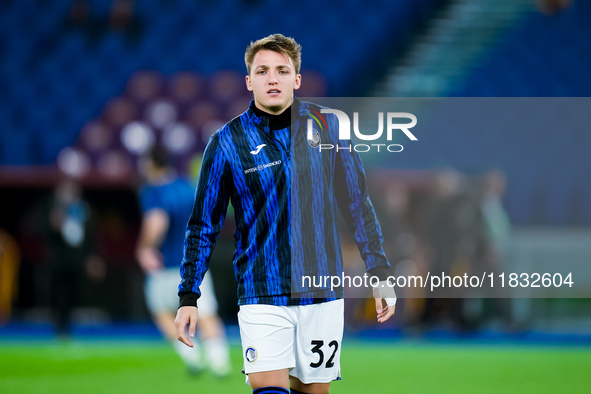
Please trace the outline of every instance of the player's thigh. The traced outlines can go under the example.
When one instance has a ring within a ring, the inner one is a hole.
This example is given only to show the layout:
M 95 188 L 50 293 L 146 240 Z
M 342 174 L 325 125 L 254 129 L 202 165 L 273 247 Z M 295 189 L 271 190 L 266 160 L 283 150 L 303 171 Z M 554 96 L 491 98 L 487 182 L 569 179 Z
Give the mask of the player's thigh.
M 326 383 L 340 379 L 340 358 L 344 324 L 344 302 L 343 299 L 300 307 L 300 312 L 298 316 L 298 325 L 296 343 L 296 367 L 290 374 L 305 384 L 318 383 Z
M 295 351 L 294 347 L 295 323 L 290 311 L 284 307 L 269 305 L 242 305 L 238 314 L 239 326 L 243 351 L 244 367 L 244 372 L 248 375 L 252 373 L 274 371 L 295 368 Z

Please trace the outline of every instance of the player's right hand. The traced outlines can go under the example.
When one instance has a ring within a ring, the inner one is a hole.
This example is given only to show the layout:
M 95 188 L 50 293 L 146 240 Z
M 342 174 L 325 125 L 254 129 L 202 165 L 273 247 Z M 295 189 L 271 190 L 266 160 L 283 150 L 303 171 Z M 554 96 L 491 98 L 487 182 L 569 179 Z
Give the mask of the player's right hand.
M 177 339 L 185 344 L 190 347 L 194 347 L 194 345 L 190 338 L 194 338 L 196 329 L 196 324 L 198 316 L 197 307 L 195 306 L 183 306 L 178 309 L 177 314 L 175 320 L 176 331 L 177 335 Z M 189 336 L 187 338 L 187 331 Z M 188 332 L 187 330 L 187 324 L 188 325 Z

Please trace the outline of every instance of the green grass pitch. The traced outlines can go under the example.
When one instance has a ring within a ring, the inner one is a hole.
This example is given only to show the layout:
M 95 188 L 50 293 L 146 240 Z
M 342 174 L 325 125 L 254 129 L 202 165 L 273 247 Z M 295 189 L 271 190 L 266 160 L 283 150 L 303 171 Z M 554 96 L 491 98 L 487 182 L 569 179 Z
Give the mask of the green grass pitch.
M 345 341 L 342 358 L 343 381 L 332 383 L 331 394 L 362 393 L 575 393 L 591 393 L 591 348 L 583 346 L 579 347 L 477 345 L 412 343 L 404 342 L 369 342 Z M 0 394 L 20 393 L 107 393 L 111 394 L 148 393 L 251 393 L 241 373 L 241 355 L 239 346 L 232 346 L 233 373 L 225 379 L 218 379 L 206 372 L 196 377 L 189 376 L 170 346 L 161 341 L 76 341 L 64 343 L 56 342 L 0 341 Z

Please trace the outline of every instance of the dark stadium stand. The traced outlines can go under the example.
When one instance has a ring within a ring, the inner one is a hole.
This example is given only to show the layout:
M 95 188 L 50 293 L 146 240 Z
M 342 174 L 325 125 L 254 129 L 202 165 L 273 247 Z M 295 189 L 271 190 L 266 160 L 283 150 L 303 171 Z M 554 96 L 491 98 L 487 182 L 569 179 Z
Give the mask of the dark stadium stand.
M 230 0 L 210 1 L 147 1 L 135 2 L 134 21 L 125 31 L 116 30 L 109 22 L 111 1 L 89 1 L 89 17 L 78 23 L 68 18 L 71 0 L 48 2 L 24 1 L 4 1 L 0 6 L 1 67 L 0 72 L 0 120 L 2 124 L 0 164 L 23 165 L 54 163 L 60 149 L 75 142 L 84 122 L 100 114 L 101 108 L 109 99 L 122 93 L 129 78 L 138 70 L 155 70 L 167 76 L 182 71 L 191 71 L 207 76 L 224 69 L 245 72 L 241 53 L 251 39 L 279 31 L 297 37 L 304 47 L 306 69 L 316 71 L 326 77 L 329 95 L 354 95 L 362 92 L 364 82 L 371 73 L 357 73 L 360 68 L 376 70 L 375 62 L 383 61 L 384 48 L 400 48 L 412 31 L 428 14 L 430 8 L 444 1 L 432 0 L 391 2 L 384 0 L 365 5 L 363 13 L 357 12 L 359 5 L 353 1 L 335 3 L 303 1 L 289 9 L 281 3 L 270 1 L 247 2 Z M 339 59 L 336 67 L 329 59 Z M 338 5 L 338 14 L 332 11 Z
M 426 28 L 454 4 L 473 9 L 471 0 L 343 0 L 283 2 L 275 0 L 135 0 L 131 9 L 120 0 L 1 0 L 0 5 L 0 193 L 2 204 L 0 227 L 14 235 L 23 251 L 17 309 L 24 321 L 40 312 L 41 327 L 31 329 L 53 336 L 44 319 L 48 291 L 43 246 L 29 217 L 63 174 L 57 168 L 69 168 L 84 176 L 85 192 L 99 219 L 99 248 L 111 271 L 105 283 L 88 289 L 89 306 L 106 310 L 113 320 L 147 320 L 141 288 L 143 278 L 133 255 L 140 218 L 136 200 L 137 159 L 154 140 L 169 145 L 178 166 L 195 175 L 198 158 L 211 132 L 244 109 L 251 96 L 244 88 L 244 51 L 250 41 L 277 32 L 295 37 L 302 45 L 304 85 L 297 93 L 301 97 L 362 97 L 418 43 Z M 548 268 L 572 260 L 582 267 L 588 259 L 588 228 L 591 223 L 591 135 L 584 111 L 565 100 L 557 112 L 540 110 L 540 116 L 530 116 L 529 127 L 518 130 L 502 126 L 515 121 L 503 113 L 495 124 L 482 124 L 479 112 L 467 105 L 455 119 L 462 124 L 436 125 L 419 137 L 420 154 L 391 155 L 381 162 L 367 160 L 380 168 L 369 173 L 370 187 L 375 173 L 378 186 L 375 201 L 377 210 L 408 203 L 405 214 L 422 226 L 430 208 L 431 176 L 443 168 L 475 183 L 487 171 L 495 168 L 506 175 L 507 189 L 501 201 L 517 231 L 511 234 L 523 255 L 508 257 L 525 266 L 546 261 Z M 509 16 L 506 30 L 483 23 L 473 42 L 485 37 L 475 64 L 466 53 L 436 52 L 433 69 L 440 73 L 442 53 L 449 64 L 473 65 L 441 84 L 444 98 L 481 97 L 579 98 L 585 104 L 591 95 L 591 0 L 570 0 L 570 6 L 551 15 L 540 13 L 532 2 L 530 12 Z M 221 236 L 220 261 L 217 287 L 225 297 L 220 304 L 224 316 L 235 316 L 234 282 L 225 279 L 232 277 L 232 219 L 227 221 Z M 563 307 L 557 302 L 542 309 L 526 304 L 532 316 L 544 317 Z M 401 231 L 405 224 L 391 212 L 382 228 Z M 469 47 L 463 40 L 440 35 L 434 39 Z M 0 338 L 23 330 L 18 325 L 0 330 Z M 441 219 L 438 235 L 449 232 L 449 223 Z M 484 9 L 497 6 L 498 0 L 481 0 Z M 573 316 L 588 311 L 573 303 Z M 102 335 L 82 326 L 81 335 Z M 469 13 L 445 18 L 469 19 Z M 503 17 L 506 9 L 501 6 L 497 11 Z M 557 232 L 544 233 L 550 225 Z M 390 237 L 388 247 L 399 241 Z M 401 81 L 412 89 L 413 81 Z
M 501 39 L 499 44 L 483 59 L 478 64 L 448 95 L 459 97 L 588 97 L 591 93 L 591 75 L 588 71 L 591 64 L 591 51 L 589 51 L 589 37 L 591 37 L 591 3 L 587 1 L 574 1 L 572 6 L 551 17 L 538 12 L 533 12 L 518 26 Z
M 305 0 L 288 7 L 282 3 L 268 0 L 252 1 L 225 0 L 211 1 L 174 0 L 168 1 L 151 0 L 137 1 L 130 18 L 114 24 L 110 1 L 89 1 L 88 15 L 71 13 L 72 0 L 46 2 L 34 0 L 13 0 L 0 3 L 0 173 L 2 179 L 14 179 L 9 166 L 18 166 L 27 174 L 25 167 L 54 165 L 62 148 L 81 145 L 80 134 L 91 122 L 104 121 L 109 104 L 117 97 L 126 97 L 128 83 L 141 69 L 156 72 L 163 80 L 172 81 L 177 73 L 187 71 L 203 81 L 206 90 L 194 97 L 194 105 L 213 104 L 218 110 L 217 119 L 224 120 L 244 103 L 243 96 L 232 109 L 226 99 L 212 96 L 221 70 L 237 73 L 234 84 L 241 85 L 244 72 L 242 52 L 251 39 L 279 31 L 296 37 L 304 46 L 304 66 L 316 89 L 298 92 L 302 96 L 356 96 L 365 94 L 369 85 L 408 44 L 437 8 L 449 2 L 444 0 L 377 1 L 364 4 L 362 13 L 356 0 L 320 2 Z M 451 89 L 449 96 L 522 96 L 588 96 L 591 91 L 591 52 L 587 49 L 591 26 L 591 3 L 577 0 L 571 7 L 551 17 L 532 11 L 525 21 L 507 34 L 494 49 Z M 567 190 L 555 182 L 565 182 L 565 174 L 554 175 L 549 167 L 545 180 L 511 178 L 508 198 L 509 210 L 517 222 L 524 224 L 539 222 L 558 224 L 591 223 L 588 205 L 591 195 L 588 183 L 577 183 L 587 174 L 571 172 L 566 175 Z M 482 153 L 488 151 L 495 140 L 483 138 L 476 150 L 447 154 L 445 165 L 476 170 Z M 549 162 L 532 151 L 523 151 L 520 160 L 501 161 L 497 166 L 510 173 L 525 162 L 532 166 L 550 166 Z M 533 192 L 545 196 L 536 204 L 552 206 L 541 215 L 529 212 L 536 207 L 529 199 Z M 428 165 L 440 165 L 435 154 L 429 156 L 432 163 L 399 163 L 410 168 L 424 168 Z M 574 141 L 559 144 L 561 152 L 572 152 L 578 142 Z M 562 207 L 571 205 L 582 204 L 583 215 L 577 215 Z M 576 156 L 577 169 L 588 167 L 588 157 Z M 184 104 L 179 120 L 188 121 L 188 107 Z M 143 116 L 144 103 L 136 107 L 136 120 Z M 527 142 L 536 136 L 525 132 L 518 137 Z M 122 127 L 107 124 L 118 134 Z M 554 143 L 555 136 L 547 136 L 547 143 Z

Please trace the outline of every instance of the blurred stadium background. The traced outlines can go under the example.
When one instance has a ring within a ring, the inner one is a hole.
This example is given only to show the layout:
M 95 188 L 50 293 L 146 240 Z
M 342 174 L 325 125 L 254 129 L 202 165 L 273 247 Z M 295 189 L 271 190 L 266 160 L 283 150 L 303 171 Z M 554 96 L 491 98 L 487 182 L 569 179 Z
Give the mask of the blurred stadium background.
M 195 178 L 201 153 L 212 131 L 243 111 L 251 97 L 244 87 L 243 51 L 251 40 L 276 32 L 295 37 L 303 46 L 303 84 L 300 97 L 591 97 L 591 0 L 436 0 L 314 1 L 282 2 L 271 0 L 1 0 L 0 9 L 0 347 L 3 357 L 14 353 L 23 339 L 55 339 L 50 310 L 51 286 L 47 239 L 41 225 L 44 204 L 64 175 L 80 180 L 93 214 L 93 250 L 100 259 L 81 286 L 72 318 L 74 339 L 103 338 L 155 342 L 158 337 L 144 304 L 141 272 L 133 255 L 141 215 L 136 200 L 138 158 L 157 142 L 168 146 L 180 171 Z M 550 268 L 567 260 L 585 266 L 591 255 L 591 132 L 589 124 L 579 124 L 551 133 L 526 128 L 517 135 L 489 134 L 470 139 L 469 148 L 458 142 L 468 136 L 449 134 L 422 143 L 421 156 L 398 155 L 396 160 L 371 160 L 368 166 L 369 180 L 386 237 L 386 247 L 393 264 L 405 267 L 488 265 L 519 271 L 538 263 Z M 421 338 L 430 341 L 566 344 L 587 349 L 591 341 L 591 303 L 585 298 L 498 299 L 424 300 L 416 293 L 399 302 L 397 318 L 381 327 L 374 325 L 370 306 L 359 300 L 349 300 L 346 334 L 361 340 L 395 341 Z M 235 288 L 231 266 L 233 223 L 228 219 L 212 264 L 221 315 L 237 341 Z M 519 147 L 506 154 L 500 154 L 509 140 Z M 73 349 L 66 347 L 65 356 L 76 360 Z

